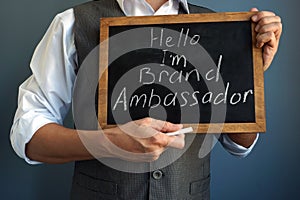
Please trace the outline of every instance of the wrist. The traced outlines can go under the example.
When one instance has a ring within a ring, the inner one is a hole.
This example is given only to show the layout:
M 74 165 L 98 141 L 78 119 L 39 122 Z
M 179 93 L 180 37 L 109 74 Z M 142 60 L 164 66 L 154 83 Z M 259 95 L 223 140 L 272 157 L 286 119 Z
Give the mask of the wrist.
M 242 146 L 246 148 L 249 148 L 254 142 L 257 136 L 257 133 L 231 133 L 229 134 L 228 135 L 228 136 L 231 140 L 237 144 Z

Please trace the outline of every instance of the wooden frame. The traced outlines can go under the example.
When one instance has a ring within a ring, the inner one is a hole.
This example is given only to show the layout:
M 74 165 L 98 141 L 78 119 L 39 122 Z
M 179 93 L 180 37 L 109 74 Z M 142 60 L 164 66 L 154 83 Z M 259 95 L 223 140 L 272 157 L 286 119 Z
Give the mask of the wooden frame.
M 263 68 L 262 53 L 261 49 L 255 47 L 255 42 L 256 34 L 254 30 L 255 23 L 252 23 L 252 47 L 253 61 L 254 91 L 255 113 L 255 123 L 216 123 L 184 124 L 184 127 L 193 127 L 195 133 L 241 133 L 266 132 L 265 106 L 264 99 L 264 85 Z M 128 17 L 106 18 L 102 18 L 100 24 L 100 43 L 101 43 L 109 38 L 109 27 L 112 26 L 141 25 L 169 24 L 184 23 L 207 22 L 218 22 L 249 21 L 254 12 L 228 12 L 226 13 L 191 14 L 180 15 L 158 16 Z M 103 43 L 100 47 L 101 54 L 100 55 L 100 73 L 103 74 L 99 83 L 98 106 L 98 113 L 99 125 L 103 128 L 115 127 L 116 125 L 107 124 L 107 116 L 108 74 L 108 70 L 102 71 L 108 66 L 108 43 Z

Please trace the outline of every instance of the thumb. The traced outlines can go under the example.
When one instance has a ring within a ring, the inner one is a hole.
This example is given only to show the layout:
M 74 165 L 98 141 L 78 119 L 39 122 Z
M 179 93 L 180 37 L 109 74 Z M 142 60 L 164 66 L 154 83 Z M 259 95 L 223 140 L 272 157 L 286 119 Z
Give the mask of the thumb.
M 259 11 L 258 9 L 254 7 L 255 8 L 251 8 L 250 11 L 250 12 L 254 12 Z

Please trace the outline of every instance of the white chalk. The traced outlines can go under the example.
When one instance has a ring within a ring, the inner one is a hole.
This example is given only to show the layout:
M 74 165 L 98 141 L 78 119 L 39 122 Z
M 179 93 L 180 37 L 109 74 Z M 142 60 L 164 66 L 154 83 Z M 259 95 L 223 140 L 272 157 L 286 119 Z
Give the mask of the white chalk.
M 173 132 L 166 133 L 166 135 L 171 136 L 175 136 L 176 135 L 188 133 L 193 132 L 193 128 L 191 127 L 187 127 L 189 128 L 184 128 L 177 131 Z

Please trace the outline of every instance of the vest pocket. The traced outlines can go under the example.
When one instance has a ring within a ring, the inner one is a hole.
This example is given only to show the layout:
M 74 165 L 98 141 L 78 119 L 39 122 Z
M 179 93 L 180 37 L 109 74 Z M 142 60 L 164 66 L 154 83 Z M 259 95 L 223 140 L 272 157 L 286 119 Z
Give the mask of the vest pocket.
M 209 197 L 209 194 L 208 194 L 210 190 L 210 174 L 209 176 L 203 179 L 201 179 L 197 181 L 191 182 L 190 185 L 190 195 L 199 195 L 199 194 L 204 197 L 207 196 Z M 204 199 L 206 199 L 205 197 Z
M 104 180 L 98 179 L 82 173 L 78 173 L 76 179 L 76 184 L 84 188 L 94 192 L 97 192 L 109 195 L 116 195 L 117 193 L 117 184 L 113 182 Z

